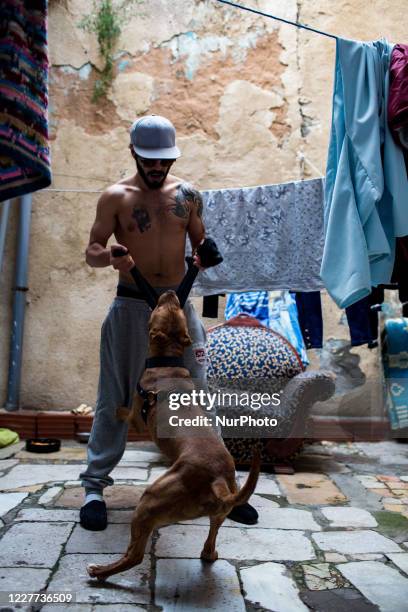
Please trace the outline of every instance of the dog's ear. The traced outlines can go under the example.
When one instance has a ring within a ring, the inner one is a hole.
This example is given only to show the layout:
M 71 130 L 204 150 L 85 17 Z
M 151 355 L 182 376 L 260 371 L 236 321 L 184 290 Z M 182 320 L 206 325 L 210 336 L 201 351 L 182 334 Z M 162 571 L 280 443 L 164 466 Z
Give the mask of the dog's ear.
M 169 341 L 169 336 L 163 332 L 154 328 L 150 330 L 149 334 L 149 338 L 151 342 L 156 342 L 162 344 L 163 344 Z
M 182 346 L 186 347 L 191 345 L 192 344 L 192 340 L 189 334 L 186 332 L 185 334 L 181 336 L 180 342 Z

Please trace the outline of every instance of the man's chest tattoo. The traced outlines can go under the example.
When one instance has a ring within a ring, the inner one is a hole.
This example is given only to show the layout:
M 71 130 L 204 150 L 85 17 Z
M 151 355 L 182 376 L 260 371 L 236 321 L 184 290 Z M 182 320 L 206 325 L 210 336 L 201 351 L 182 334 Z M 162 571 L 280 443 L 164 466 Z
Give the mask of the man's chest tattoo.
M 202 217 L 202 209 L 203 205 L 201 196 L 199 192 L 187 183 L 182 183 L 177 188 L 174 202 L 171 207 L 171 211 L 177 216 L 184 219 L 188 219 L 190 211 L 191 204 L 196 207 L 198 215 Z
M 151 228 L 151 220 L 149 214 L 147 210 L 142 208 L 142 209 L 134 207 L 132 212 L 132 216 L 136 221 L 138 227 L 141 233 L 145 232 Z

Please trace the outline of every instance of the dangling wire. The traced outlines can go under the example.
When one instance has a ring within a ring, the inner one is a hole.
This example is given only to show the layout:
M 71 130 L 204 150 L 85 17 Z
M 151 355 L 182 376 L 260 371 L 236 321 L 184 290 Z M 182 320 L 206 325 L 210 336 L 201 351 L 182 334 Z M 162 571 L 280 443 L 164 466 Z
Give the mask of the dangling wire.
M 324 36 L 332 38 L 337 40 L 337 36 L 328 33 L 308 26 L 279 17 L 275 16 L 271 14 L 237 4 L 228 0 L 215 0 L 215 1 L 243 10 L 259 15 L 280 21 L 287 24 L 292 25 L 299 28 L 305 29 Z

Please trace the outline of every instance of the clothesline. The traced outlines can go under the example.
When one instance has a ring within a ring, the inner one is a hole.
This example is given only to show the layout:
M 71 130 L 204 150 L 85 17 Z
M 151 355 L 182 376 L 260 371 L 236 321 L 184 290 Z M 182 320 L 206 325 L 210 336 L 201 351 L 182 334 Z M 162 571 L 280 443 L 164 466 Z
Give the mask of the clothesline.
M 105 190 L 87 189 L 80 189 L 58 188 L 47 188 L 41 191 L 47 192 L 51 192 L 62 193 L 66 192 L 71 193 L 103 193 Z M 318 176 L 313 178 L 324 178 L 323 173 L 302 153 L 298 153 L 298 158 L 301 163 L 306 163 L 316 172 Z M 85 176 L 56 173 L 54 176 L 61 176 L 74 178 L 85 179 L 90 178 Z M 94 180 L 100 181 L 104 179 L 90 177 Z M 111 181 L 112 184 L 115 181 Z M 308 180 L 310 180 L 308 176 Z
M 53 176 L 58 176 L 70 178 L 74 178 L 83 179 L 101 182 L 106 183 L 107 181 L 106 177 L 102 178 L 102 177 L 87 176 L 79 175 L 75 175 L 63 173 L 55 173 L 54 171 Z
M 62 193 L 66 192 L 73 193 L 102 193 L 105 191 L 103 190 L 96 190 L 76 189 L 68 189 L 48 188 L 41 191 L 46 192 L 55 192 Z
M 238 4 L 235 3 L 228 0 L 214 0 L 220 3 L 224 4 L 259 15 L 273 19 L 300 28 L 305 29 L 324 36 L 332 38 L 337 40 L 337 36 L 311 27 L 300 23 L 291 21 L 283 18 L 275 16 L 271 14 Z

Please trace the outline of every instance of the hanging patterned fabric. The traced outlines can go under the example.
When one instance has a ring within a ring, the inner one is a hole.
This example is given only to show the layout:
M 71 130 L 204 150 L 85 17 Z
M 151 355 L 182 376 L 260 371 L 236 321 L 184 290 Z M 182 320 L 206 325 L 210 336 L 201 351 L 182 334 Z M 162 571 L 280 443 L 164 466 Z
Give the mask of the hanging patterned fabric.
M 312 291 L 323 289 L 323 284 L 320 277 L 320 269 L 324 238 L 323 231 L 323 180 L 319 178 L 308 180 L 252 187 L 202 191 L 204 205 L 203 212 L 206 235 L 212 237 L 221 248 L 224 261 L 219 265 L 199 273 L 193 288 L 193 295 L 211 295 L 219 293 L 278 290 Z M 187 243 L 187 255 L 191 246 Z
M 0 201 L 20 196 L 48 186 L 51 182 L 50 157 L 48 137 L 48 120 L 47 116 L 48 98 L 47 16 L 47 0 L 3 0 L 1 4 L 0 39 Z

